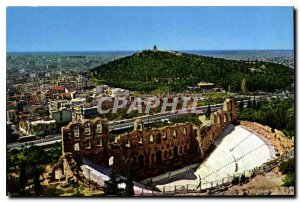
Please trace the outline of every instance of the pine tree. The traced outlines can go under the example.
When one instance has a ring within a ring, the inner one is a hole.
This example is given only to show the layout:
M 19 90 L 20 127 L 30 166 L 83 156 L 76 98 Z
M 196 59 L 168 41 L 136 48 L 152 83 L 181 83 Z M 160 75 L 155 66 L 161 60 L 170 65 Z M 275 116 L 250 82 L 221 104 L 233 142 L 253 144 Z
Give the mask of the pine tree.
M 121 195 L 121 190 L 118 186 L 119 182 L 117 179 L 117 175 L 113 164 L 110 171 L 109 179 L 110 177 L 110 179 L 104 182 L 104 194 L 107 195 L 112 195 L 117 196 Z
M 127 174 L 126 185 L 124 193 L 124 196 L 134 196 L 134 184 L 132 180 L 132 174 L 131 163 L 129 163 Z
M 211 114 L 211 108 L 210 104 L 209 104 L 206 111 L 205 115 L 207 119 L 209 119 Z

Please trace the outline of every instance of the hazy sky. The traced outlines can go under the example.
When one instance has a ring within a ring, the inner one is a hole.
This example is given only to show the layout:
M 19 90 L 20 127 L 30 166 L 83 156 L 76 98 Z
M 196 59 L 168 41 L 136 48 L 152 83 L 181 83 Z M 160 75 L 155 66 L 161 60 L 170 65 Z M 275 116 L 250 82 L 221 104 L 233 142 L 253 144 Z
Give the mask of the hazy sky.
M 293 7 L 7 7 L 7 51 L 86 51 L 125 50 L 134 50 L 151 49 L 155 43 L 159 49 L 176 50 L 243 50 L 274 49 L 293 49 Z

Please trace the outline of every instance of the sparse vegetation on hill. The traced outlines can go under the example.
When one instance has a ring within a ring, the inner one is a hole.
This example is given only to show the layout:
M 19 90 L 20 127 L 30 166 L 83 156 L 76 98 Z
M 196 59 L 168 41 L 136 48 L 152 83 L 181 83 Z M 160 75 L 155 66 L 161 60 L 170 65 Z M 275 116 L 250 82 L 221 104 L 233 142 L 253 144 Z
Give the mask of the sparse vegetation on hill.
M 258 61 L 254 62 L 230 60 L 201 56 L 190 54 L 165 51 L 153 51 L 147 50 L 102 65 L 92 70 L 93 79 L 114 86 L 142 92 L 181 92 L 189 86 L 194 86 L 201 81 L 213 82 L 225 89 L 229 89 L 236 92 L 242 92 L 241 85 L 243 80 L 247 81 L 244 87 L 249 91 L 259 90 L 270 91 L 275 91 L 275 89 L 286 89 L 293 83 L 294 75 L 294 70 L 286 66 L 278 64 Z

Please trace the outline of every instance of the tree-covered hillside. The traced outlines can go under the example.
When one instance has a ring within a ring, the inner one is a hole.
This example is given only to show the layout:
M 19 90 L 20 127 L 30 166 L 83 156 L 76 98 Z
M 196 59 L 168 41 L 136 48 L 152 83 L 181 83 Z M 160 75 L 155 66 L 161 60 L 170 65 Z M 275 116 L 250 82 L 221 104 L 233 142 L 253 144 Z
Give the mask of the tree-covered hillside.
M 194 86 L 201 81 L 212 82 L 226 89 L 230 89 L 237 92 L 241 91 L 241 84 L 243 79 L 245 79 L 248 91 L 260 90 L 269 91 L 275 91 L 275 89 L 287 89 L 293 82 L 294 74 L 294 70 L 283 65 L 265 62 L 249 61 L 239 61 L 222 59 L 168 51 L 156 51 L 146 50 L 108 63 L 100 66 L 92 70 L 93 78 L 100 83 L 104 83 L 116 87 L 120 87 L 132 90 L 136 90 L 142 92 L 150 92 L 154 91 L 161 92 L 179 92 L 187 89 L 187 86 Z

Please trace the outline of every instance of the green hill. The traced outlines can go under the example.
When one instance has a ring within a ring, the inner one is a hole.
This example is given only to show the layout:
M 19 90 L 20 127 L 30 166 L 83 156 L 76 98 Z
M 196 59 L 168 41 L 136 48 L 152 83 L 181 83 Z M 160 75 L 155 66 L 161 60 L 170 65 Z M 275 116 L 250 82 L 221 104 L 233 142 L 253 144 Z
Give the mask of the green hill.
M 187 89 L 187 86 L 194 86 L 201 81 L 212 82 L 217 84 L 227 90 L 230 86 L 231 91 L 239 92 L 241 87 L 241 81 L 245 78 L 248 91 L 260 90 L 267 91 L 275 91 L 275 89 L 287 89 L 293 83 L 294 75 L 294 70 L 283 65 L 265 62 L 227 60 L 218 58 L 207 57 L 183 53 L 167 51 L 156 51 L 146 50 L 102 65 L 92 70 L 92 77 L 100 83 L 104 83 L 115 87 L 119 87 L 148 93 L 153 91 L 160 92 L 181 92 Z

